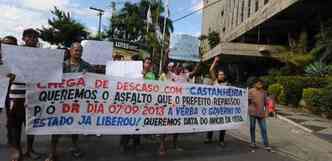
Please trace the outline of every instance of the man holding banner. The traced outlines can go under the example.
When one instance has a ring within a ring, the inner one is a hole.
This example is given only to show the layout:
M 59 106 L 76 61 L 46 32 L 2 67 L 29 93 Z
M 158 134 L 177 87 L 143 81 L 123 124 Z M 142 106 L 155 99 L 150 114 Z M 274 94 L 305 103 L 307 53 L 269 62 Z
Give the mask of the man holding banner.
M 134 149 L 135 151 L 137 147 L 140 143 L 141 141 L 140 135 L 122 135 L 120 141 L 120 147 L 122 152 L 126 152 L 128 148 L 128 145 L 131 137 L 133 139 L 133 143 Z M 152 59 L 149 57 L 148 57 L 144 59 L 143 64 L 143 78 L 146 80 L 156 80 L 156 76 L 154 72 L 153 73 L 153 68 Z
M 213 85 L 218 86 L 228 86 L 229 84 L 225 79 L 225 74 L 223 70 L 219 69 L 216 72 L 215 68 L 217 65 L 220 59 L 219 57 L 215 57 L 215 58 L 211 66 L 209 71 L 210 73 L 211 78 L 213 82 Z M 223 147 L 224 145 L 225 147 L 224 137 L 225 139 L 226 130 L 221 130 L 219 136 L 219 145 Z M 207 137 L 205 141 L 206 144 L 212 143 L 213 133 L 212 131 L 207 133 Z M 216 74 L 217 72 L 217 76 Z
M 21 139 L 22 124 L 25 123 L 25 102 L 26 84 L 22 82 L 17 82 L 13 81 L 11 85 L 9 93 L 10 105 L 10 109 L 15 109 L 16 111 L 15 126 L 15 143 L 19 154 L 14 157 L 14 160 L 18 160 L 22 159 L 22 151 L 20 143 L 21 142 L 20 137 Z M 38 40 L 39 34 L 36 30 L 32 29 L 28 29 L 24 30 L 22 39 L 24 42 L 26 47 L 31 47 L 36 48 L 38 44 Z M 34 159 L 32 160 L 39 159 L 42 155 L 38 153 L 33 150 L 34 136 L 35 135 L 27 135 L 27 151 L 24 155 L 25 158 Z
M 63 67 L 63 72 L 66 73 L 78 73 L 95 72 L 94 68 L 88 63 L 81 59 L 82 55 L 83 48 L 79 42 L 74 42 L 76 43 L 73 43 L 69 51 L 69 59 L 64 62 Z M 46 161 L 56 161 L 57 157 L 56 156 L 56 150 L 60 135 L 52 135 L 51 138 L 51 145 L 50 154 Z M 79 136 L 77 135 L 71 135 L 73 145 L 74 146 L 70 149 L 73 157 L 78 158 L 82 156 L 83 154 L 79 148 L 78 146 L 78 142 Z
M 21 109 L 15 109 L 11 107 L 8 92 L 7 97 L 5 103 L 6 112 L 7 116 L 7 126 L 6 124 L 7 130 L 7 137 L 8 143 L 10 147 L 10 158 L 12 158 L 12 160 L 18 160 L 21 156 L 22 152 L 20 144 L 21 140 L 21 130 L 25 119 L 24 114 L 23 112 L 19 112 L 23 110 Z M 1 43 L 4 44 L 13 45 L 17 45 L 17 40 L 15 37 L 11 36 L 8 36 L 4 37 L 0 44 L 0 51 L 1 49 Z M 10 82 L 14 81 L 16 75 L 12 74 L 11 74 L 6 75 L 10 78 Z M 9 90 L 10 88 L 10 83 L 9 85 Z

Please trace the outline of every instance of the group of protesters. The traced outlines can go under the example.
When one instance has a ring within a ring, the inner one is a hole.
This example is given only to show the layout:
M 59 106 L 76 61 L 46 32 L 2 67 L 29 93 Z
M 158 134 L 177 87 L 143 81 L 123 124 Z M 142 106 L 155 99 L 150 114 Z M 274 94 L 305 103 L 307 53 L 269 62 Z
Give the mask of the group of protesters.
M 24 153 L 21 146 L 21 141 L 22 127 L 25 123 L 25 102 L 26 84 L 24 83 L 15 81 L 15 73 L 8 73 L 7 77 L 10 78 L 9 92 L 6 100 L 7 128 L 7 136 L 11 161 L 21 161 L 30 159 L 34 161 L 41 158 L 43 154 L 36 152 L 33 147 L 35 136 L 31 135 L 27 135 L 27 145 L 26 150 Z M 255 132 L 255 126 L 257 120 L 260 127 L 263 141 L 266 151 L 272 151 L 269 145 L 268 139 L 266 122 L 267 112 L 265 105 L 267 98 L 267 94 L 263 87 L 263 81 L 257 79 L 252 87 L 249 91 L 249 105 L 250 131 L 251 141 L 250 148 L 253 153 L 256 149 Z M 166 66 L 163 73 L 158 78 L 153 69 L 154 66 L 151 58 L 145 58 L 143 61 L 143 73 L 144 79 L 149 80 L 172 81 L 176 83 L 186 83 L 190 81 L 193 76 L 197 74 L 200 64 L 196 65 L 192 71 L 186 68 L 180 63 L 169 62 Z M 74 42 L 68 50 L 68 54 L 63 63 L 63 73 L 77 73 L 92 72 L 103 73 L 99 71 L 104 71 L 103 67 L 91 65 L 82 59 L 82 54 L 83 48 L 79 42 Z M 166 142 L 166 138 L 172 136 L 172 147 L 182 152 L 182 147 L 178 146 L 178 138 L 179 134 L 162 134 L 157 136 L 153 135 L 146 136 L 134 135 L 125 135 L 121 136 L 120 143 L 121 151 L 127 152 L 130 140 L 133 140 L 134 149 L 141 144 L 141 139 L 149 137 L 160 140 L 159 154 L 162 156 L 166 154 L 167 150 Z M 210 68 L 211 85 L 220 86 L 231 86 L 227 81 L 225 74 L 223 70 L 217 68 L 220 62 L 220 58 L 216 56 Z M 39 33 L 33 29 L 27 29 L 23 31 L 22 39 L 24 46 L 37 48 L 38 44 Z M 49 153 L 45 161 L 57 161 L 57 146 L 61 135 L 52 135 Z M 72 141 L 72 145 L 70 149 L 71 154 L 75 158 L 83 157 L 83 153 L 79 147 L 79 135 L 70 135 Z M 2 39 L 0 44 L 18 45 L 18 40 L 12 36 L 7 36 Z M 218 143 L 221 147 L 225 147 L 225 130 L 219 131 Z M 208 132 L 204 141 L 207 144 L 213 143 L 213 132 Z M 118 56 L 114 56 L 114 60 L 121 60 L 122 58 Z M 133 57 L 133 61 L 139 58 Z

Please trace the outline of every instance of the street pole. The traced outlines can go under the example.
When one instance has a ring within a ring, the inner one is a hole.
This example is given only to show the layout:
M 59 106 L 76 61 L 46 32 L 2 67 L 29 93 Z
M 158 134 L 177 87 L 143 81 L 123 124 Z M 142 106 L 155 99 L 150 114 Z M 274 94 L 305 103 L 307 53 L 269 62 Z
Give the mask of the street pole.
M 168 5 L 168 0 L 166 0 L 166 13 L 167 11 L 166 15 L 168 16 L 164 16 L 164 22 L 163 31 L 162 38 L 161 47 L 162 45 L 161 54 L 160 65 L 159 70 L 159 74 L 163 73 L 162 72 L 163 63 L 164 59 L 163 60 L 164 56 L 164 49 L 165 45 L 164 40 L 165 42 L 165 36 L 167 21 L 167 19 L 169 15 L 167 14 L 169 14 L 168 7 L 169 3 Z
M 98 12 L 99 21 L 98 24 L 98 37 L 100 41 L 101 39 L 101 27 L 102 17 L 105 11 L 102 9 L 91 7 L 90 8 L 90 9 Z
M 162 42 L 161 47 L 162 45 L 161 54 L 160 65 L 159 70 L 160 68 L 159 73 L 160 75 L 162 72 L 163 61 L 165 60 L 163 60 L 164 54 L 165 41 L 164 43 L 165 39 L 165 35 L 167 22 L 167 18 L 165 16 L 164 20 L 164 24 L 162 38 Z
M 98 17 L 99 15 L 99 20 L 98 33 L 99 40 L 101 40 L 101 35 L 102 37 L 101 32 L 101 27 L 102 17 L 103 13 L 101 12 L 99 12 Z

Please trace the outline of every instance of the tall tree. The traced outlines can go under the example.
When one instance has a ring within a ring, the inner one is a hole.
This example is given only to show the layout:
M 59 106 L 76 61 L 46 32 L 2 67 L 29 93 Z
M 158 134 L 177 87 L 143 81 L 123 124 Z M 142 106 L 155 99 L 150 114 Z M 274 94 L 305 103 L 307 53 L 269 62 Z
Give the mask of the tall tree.
M 80 41 L 87 38 L 89 34 L 86 30 L 86 28 L 80 23 L 71 17 L 70 13 L 68 11 L 67 13 L 55 7 L 51 12 L 54 17 L 48 20 L 48 25 L 50 26 L 44 26 L 40 29 L 37 29 L 40 31 L 41 35 L 41 39 L 53 45 L 56 45 L 60 47 L 69 47 L 72 43 L 76 41 Z
M 156 30 L 155 24 L 162 30 L 164 26 L 164 21 L 165 17 L 160 15 L 165 11 L 162 1 L 158 0 L 143 0 L 138 3 L 134 3 L 126 2 L 121 10 L 115 15 L 111 19 L 111 25 L 107 32 L 108 37 L 112 39 L 120 39 L 140 43 L 147 44 L 152 51 L 152 48 L 161 47 L 161 43 L 156 41 L 158 40 L 155 30 Z M 152 16 L 153 24 L 149 27 L 149 31 L 147 31 L 147 23 L 146 18 L 149 7 L 150 7 Z M 169 35 L 174 30 L 173 25 L 171 20 L 167 18 L 166 35 Z

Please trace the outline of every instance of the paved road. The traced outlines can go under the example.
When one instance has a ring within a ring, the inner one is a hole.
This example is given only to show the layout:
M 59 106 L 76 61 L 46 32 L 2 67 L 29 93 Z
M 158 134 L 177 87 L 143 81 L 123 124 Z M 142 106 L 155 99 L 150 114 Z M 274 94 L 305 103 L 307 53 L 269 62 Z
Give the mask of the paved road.
M 207 145 L 202 143 L 204 139 L 204 134 L 198 134 L 188 135 L 189 134 L 180 136 L 179 141 L 184 151 L 180 152 L 175 150 L 169 150 L 167 156 L 161 159 L 158 155 L 158 141 L 145 138 L 141 146 L 136 153 L 132 150 L 130 150 L 126 153 L 121 153 L 119 149 L 119 136 L 104 136 L 100 137 L 92 136 L 84 136 L 80 137 L 80 146 L 85 153 L 85 157 L 78 161 L 159 161 L 166 161 L 170 160 L 175 161 L 268 161 L 292 161 L 292 159 L 282 156 L 276 153 L 269 153 L 262 149 L 257 150 L 255 153 L 249 152 L 248 144 L 228 135 L 226 137 L 227 146 L 225 148 L 221 148 L 216 144 L 211 144 Z M 6 139 L 5 122 L 4 112 L 0 116 L 0 161 L 8 161 L 8 150 L 5 144 Z M 59 154 L 61 154 L 59 161 L 76 161 L 71 156 L 69 152 L 70 142 L 70 138 L 66 137 L 63 137 L 59 145 Z M 35 146 L 37 151 L 47 154 L 49 143 L 49 136 L 37 136 Z M 40 160 L 43 161 L 46 156 Z
M 154 161 L 158 160 L 195 161 L 247 161 L 255 160 L 256 161 L 291 161 L 291 159 L 281 156 L 275 153 L 269 153 L 262 149 L 257 150 L 255 153 L 249 152 L 248 144 L 227 135 L 227 145 L 225 148 L 221 148 L 214 144 L 206 145 L 202 143 L 203 138 L 203 134 L 196 134 L 194 135 L 187 135 L 180 137 L 180 143 L 184 151 L 180 152 L 175 150 L 169 150 L 167 157 L 161 158 L 158 155 L 158 146 L 157 142 L 145 138 L 143 144 L 136 153 L 132 150 L 126 153 L 121 153 L 118 145 L 119 137 L 115 136 L 109 136 L 97 137 L 93 136 L 87 137 L 88 136 L 81 137 L 81 147 L 86 154 L 84 158 L 79 161 Z M 74 160 L 68 152 L 70 142 L 70 138 L 64 138 L 59 146 L 59 153 L 62 154 L 58 161 L 70 161 Z M 46 153 L 48 144 L 47 141 L 49 137 L 38 137 L 36 146 L 38 151 Z M 9 160 L 5 156 L 7 152 L 5 147 L 1 145 L 0 152 L 0 160 L 3 161 Z

